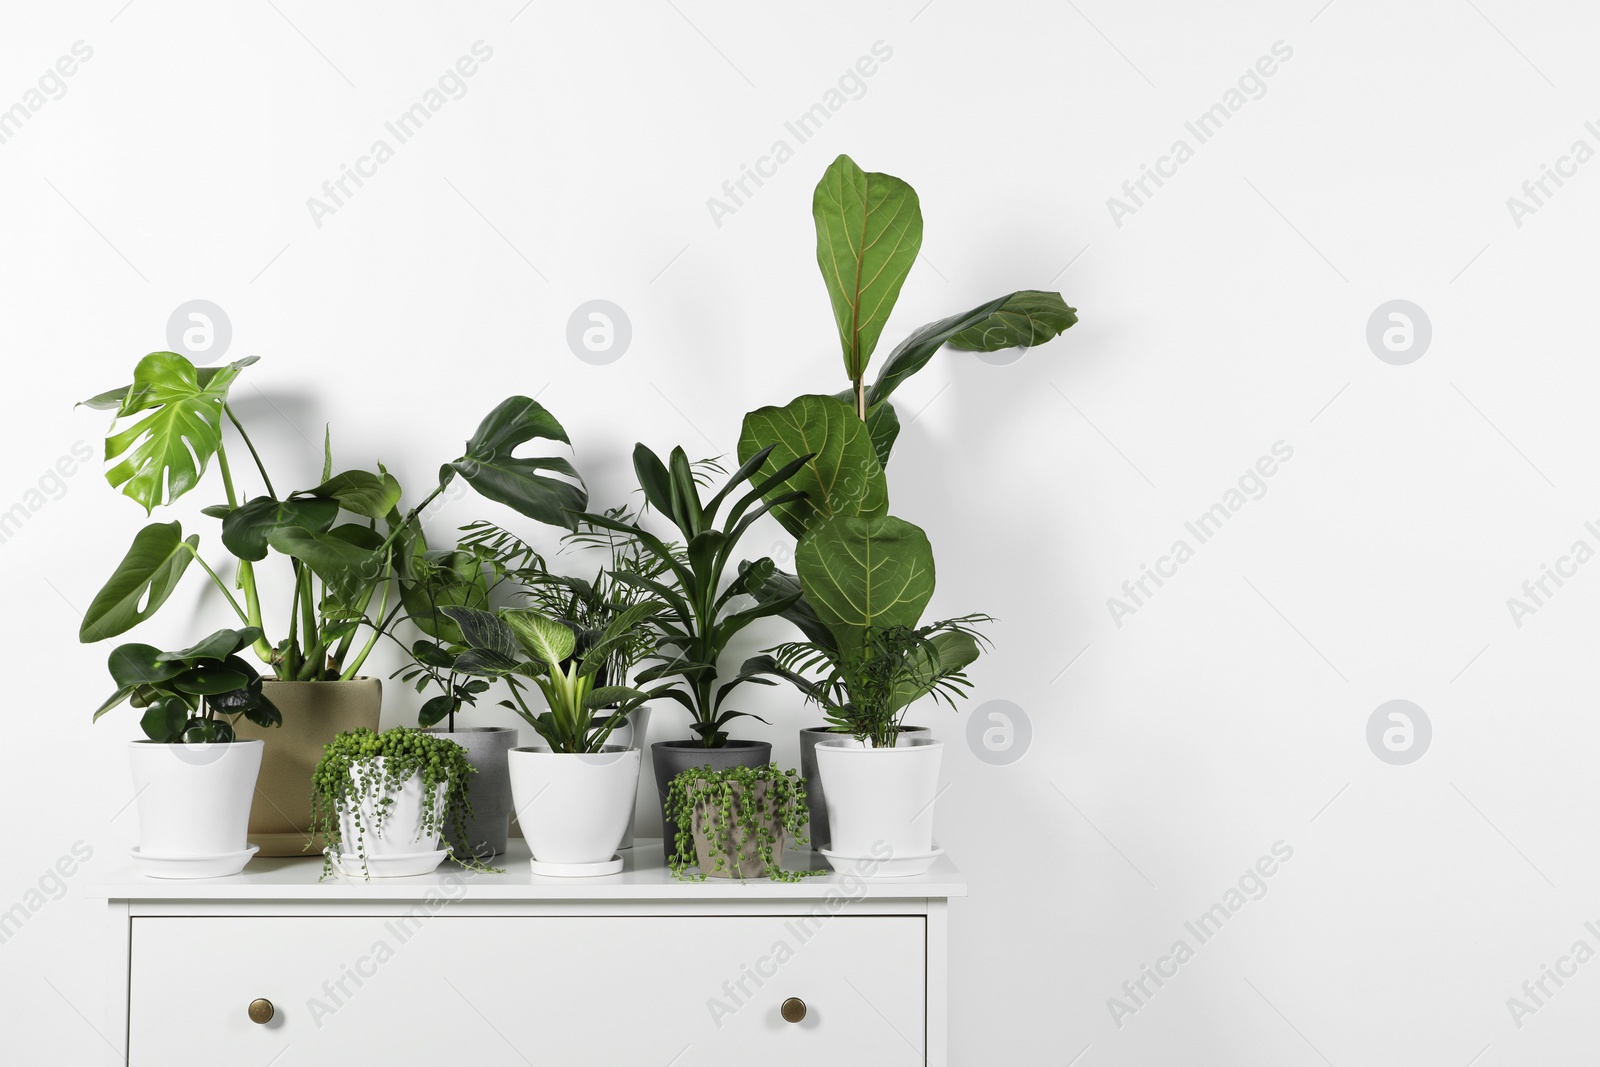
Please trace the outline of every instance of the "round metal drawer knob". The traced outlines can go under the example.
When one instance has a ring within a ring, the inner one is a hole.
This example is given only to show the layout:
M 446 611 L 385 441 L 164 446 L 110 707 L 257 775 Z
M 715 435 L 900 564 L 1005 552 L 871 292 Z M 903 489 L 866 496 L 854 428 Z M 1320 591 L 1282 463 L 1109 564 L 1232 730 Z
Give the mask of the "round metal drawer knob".
M 249 1003 L 248 1014 L 251 1021 L 258 1024 L 266 1024 L 274 1018 L 275 1008 L 271 1001 L 264 998 L 258 998 Z
M 795 997 L 789 997 L 782 1002 L 781 1009 L 781 1014 L 784 1020 L 790 1023 L 800 1023 L 807 1015 L 807 1006 L 802 999 Z

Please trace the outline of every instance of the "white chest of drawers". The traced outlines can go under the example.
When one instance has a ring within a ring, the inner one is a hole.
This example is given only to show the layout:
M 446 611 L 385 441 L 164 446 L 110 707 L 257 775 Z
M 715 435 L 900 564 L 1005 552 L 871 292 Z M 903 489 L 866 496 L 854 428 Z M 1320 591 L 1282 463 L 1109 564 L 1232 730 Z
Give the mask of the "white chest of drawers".
M 471 874 L 450 866 L 416 879 L 318 881 L 319 860 L 257 860 L 241 875 L 222 880 L 163 882 L 126 874 L 99 887 L 111 907 L 111 1036 L 132 1067 L 294 1067 L 351 1062 L 383 1067 L 470 1061 L 479 1067 L 538 1063 L 564 1067 L 836 1064 L 946 1064 L 947 903 L 967 888 L 948 859 L 916 878 L 863 880 L 832 873 L 794 883 L 678 882 L 664 869 L 659 841 L 640 841 L 622 874 L 598 879 L 536 879 L 529 874 L 521 841 L 501 861 L 505 874 Z

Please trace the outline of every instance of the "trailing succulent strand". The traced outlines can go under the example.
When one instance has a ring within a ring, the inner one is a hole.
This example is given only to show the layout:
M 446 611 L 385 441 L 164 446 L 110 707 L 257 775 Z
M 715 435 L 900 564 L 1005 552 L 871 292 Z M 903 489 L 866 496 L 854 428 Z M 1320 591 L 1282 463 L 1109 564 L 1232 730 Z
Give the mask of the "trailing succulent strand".
M 461 746 L 450 739 L 399 726 L 378 734 L 365 727 L 336 736 L 326 747 L 313 776 L 313 829 L 322 835 L 326 843 L 323 879 L 334 873 L 334 856 L 353 853 L 361 859 L 363 875 L 367 875 L 366 833 L 380 836 L 396 797 L 413 775 L 421 774 L 423 815 L 417 840 L 445 834 L 447 824 L 458 840 L 466 840 L 465 819 L 474 814 L 468 791 L 468 777 L 476 772 Z M 360 818 L 352 819 L 359 835 L 354 843 L 342 840 L 340 811 L 355 811 L 364 802 L 370 802 L 376 814 L 370 827 Z M 483 871 L 495 870 L 474 858 L 458 858 L 446 842 L 450 858 L 467 869 Z M 377 759 L 382 759 L 381 774 L 370 773 Z M 437 792 L 441 783 L 446 786 L 442 799 Z
M 783 770 L 774 764 L 753 768 L 740 766 L 717 770 L 708 765 L 683 771 L 670 782 L 667 804 L 668 816 L 678 824 L 678 834 L 668 863 L 676 879 L 703 881 L 712 873 L 745 879 L 739 858 L 752 841 L 765 876 L 781 882 L 797 882 L 805 876 L 827 873 L 821 870 L 787 871 L 781 868 L 777 853 L 785 833 L 804 845 L 803 829 L 808 819 L 805 782 L 793 769 Z M 710 870 L 697 858 L 694 831 L 697 818 L 707 848 Z M 692 875 L 687 869 L 698 864 L 700 871 Z

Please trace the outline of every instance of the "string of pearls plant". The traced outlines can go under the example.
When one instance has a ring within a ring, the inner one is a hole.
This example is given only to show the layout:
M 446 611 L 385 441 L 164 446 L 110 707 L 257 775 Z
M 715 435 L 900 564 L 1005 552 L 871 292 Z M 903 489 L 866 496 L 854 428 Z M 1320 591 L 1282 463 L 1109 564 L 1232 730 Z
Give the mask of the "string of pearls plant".
M 716 771 L 709 764 L 679 773 L 669 785 L 667 811 L 679 829 L 668 864 L 677 879 L 702 881 L 709 876 L 744 879 L 748 876 L 764 876 L 782 882 L 796 882 L 805 876 L 827 873 L 821 870 L 787 871 L 780 866 L 786 835 L 798 845 L 805 844 L 803 829 L 808 819 L 805 782 L 793 769 L 784 770 L 773 764 L 754 768 L 738 766 Z M 698 873 L 689 873 L 690 866 L 698 866 Z

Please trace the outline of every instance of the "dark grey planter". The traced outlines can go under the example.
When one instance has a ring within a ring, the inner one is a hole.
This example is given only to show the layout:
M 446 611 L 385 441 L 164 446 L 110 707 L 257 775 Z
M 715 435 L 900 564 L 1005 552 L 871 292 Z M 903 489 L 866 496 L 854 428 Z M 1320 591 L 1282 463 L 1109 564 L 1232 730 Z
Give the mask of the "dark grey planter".
M 663 847 L 667 856 L 673 855 L 678 828 L 669 818 L 666 808 L 667 793 L 673 778 L 683 771 L 709 764 L 713 769 L 720 770 L 736 766 L 759 767 L 771 762 L 772 743 L 760 741 L 729 740 L 723 748 L 707 749 L 697 740 L 678 740 L 653 743 L 650 750 L 663 820 Z
M 809 816 L 806 835 L 813 852 L 831 847 L 831 838 L 826 805 L 815 752 L 817 744 L 823 740 L 848 736 L 823 727 L 803 728 L 799 733 L 801 765 L 800 772 L 805 781 Z M 919 726 L 901 726 L 901 733 L 927 732 L 928 728 Z
M 425 732 L 453 740 L 465 748 L 467 759 L 478 770 L 469 781 L 469 797 L 475 813 L 464 821 L 467 841 L 457 840 L 452 819 L 447 824 L 445 838 L 457 856 L 484 859 L 506 852 L 512 800 L 507 753 L 518 744 L 518 730 L 506 727 L 460 727 L 454 731 L 430 729 Z

